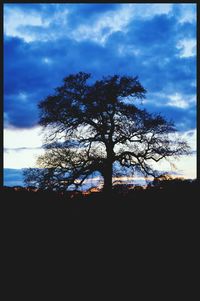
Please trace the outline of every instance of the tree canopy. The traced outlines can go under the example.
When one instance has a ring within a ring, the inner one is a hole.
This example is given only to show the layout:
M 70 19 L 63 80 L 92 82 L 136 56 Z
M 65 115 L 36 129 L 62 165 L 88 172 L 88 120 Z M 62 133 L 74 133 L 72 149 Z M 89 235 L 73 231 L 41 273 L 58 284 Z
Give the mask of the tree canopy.
M 42 100 L 39 105 L 40 113 L 40 124 L 45 130 L 45 154 L 38 158 L 39 169 L 29 170 L 25 175 L 27 183 L 36 183 L 41 187 L 67 190 L 72 185 L 79 187 L 91 175 L 97 172 L 104 178 L 104 190 L 109 192 L 112 188 L 112 180 L 114 172 L 119 175 L 124 168 L 128 174 L 141 173 L 145 176 L 159 176 L 152 163 L 172 157 L 178 157 L 189 152 L 189 148 L 186 142 L 180 139 L 174 139 L 173 134 L 177 131 L 173 123 L 167 120 L 159 114 L 152 114 L 143 109 L 138 108 L 134 103 L 135 99 L 144 99 L 146 91 L 139 81 L 137 77 L 113 75 L 93 82 L 89 73 L 80 72 L 64 78 L 63 85 L 55 89 L 55 93 Z

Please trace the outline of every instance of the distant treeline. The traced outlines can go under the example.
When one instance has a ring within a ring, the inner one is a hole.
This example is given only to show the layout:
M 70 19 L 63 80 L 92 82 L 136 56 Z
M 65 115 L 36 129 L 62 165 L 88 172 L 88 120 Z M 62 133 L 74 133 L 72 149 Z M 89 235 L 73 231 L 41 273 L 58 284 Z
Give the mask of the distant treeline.
M 162 177 L 155 179 L 145 187 L 144 186 L 127 184 L 118 184 L 114 186 L 110 197 L 129 197 L 133 196 L 138 193 L 147 196 L 149 192 L 157 192 L 159 191 L 163 193 L 178 193 L 190 192 L 193 194 L 198 192 L 200 187 L 198 179 L 192 180 L 177 178 L 173 179 L 168 177 Z M 54 191 L 49 189 L 45 190 L 39 189 L 33 186 L 24 187 L 20 186 L 16 186 L 12 187 L 5 186 L 1 189 L 4 194 L 26 195 L 31 194 L 42 195 L 44 199 L 48 195 L 52 197 L 59 198 L 79 199 L 82 198 L 100 197 L 104 198 L 106 194 L 102 190 L 95 187 L 90 188 L 86 191 L 78 191 L 74 190 L 70 191 Z

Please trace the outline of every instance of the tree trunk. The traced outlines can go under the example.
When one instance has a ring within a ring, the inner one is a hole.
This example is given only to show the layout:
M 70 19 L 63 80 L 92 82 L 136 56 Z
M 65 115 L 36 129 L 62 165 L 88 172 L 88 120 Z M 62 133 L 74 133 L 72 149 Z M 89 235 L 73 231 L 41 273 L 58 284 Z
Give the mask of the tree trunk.
M 112 191 L 112 160 L 107 160 L 104 172 L 104 186 L 103 188 L 104 192 L 109 193 Z
M 104 172 L 104 191 L 107 193 L 111 193 L 112 189 L 112 182 L 113 164 L 113 159 L 114 157 L 113 146 L 111 142 L 106 148 L 107 154 L 107 158 L 105 163 Z

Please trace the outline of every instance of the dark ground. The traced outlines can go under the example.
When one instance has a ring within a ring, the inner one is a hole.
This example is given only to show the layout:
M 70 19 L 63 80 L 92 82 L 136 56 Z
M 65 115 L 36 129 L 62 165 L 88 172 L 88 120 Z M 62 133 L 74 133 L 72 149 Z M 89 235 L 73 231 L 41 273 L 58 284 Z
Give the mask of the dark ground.
M 120 229 L 127 232 L 136 231 L 145 233 L 152 232 L 180 230 L 180 232 L 186 231 L 195 225 L 197 213 L 198 191 L 197 189 L 191 189 L 167 191 L 163 190 L 157 191 L 146 191 L 132 192 L 124 196 L 116 193 L 108 195 L 101 193 L 94 193 L 88 196 L 77 195 L 73 198 L 67 196 L 62 196 L 49 192 L 39 192 L 35 193 L 29 192 L 17 192 L 13 191 L 1 193 L 1 210 L 4 230 L 8 229 L 11 231 L 21 231 L 21 233 L 29 230 L 41 231 L 45 229 L 48 231 L 53 231 L 58 230 L 70 232 L 70 226 L 72 232 L 80 227 L 80 231 L 86 227 L 88 231 L 92 231 L 94 226 L 101 230 L 105 227 L 110 228 Z
M 3 273 L 4 280 L 9 279 L 8 284 L 7 297 L 14 288 L 16 296 L 36 296 L 35 289 L 41 286 L 44 291 L 44 281 L 52 284 L 45 286 L 46 291 L 53 291 L 53 284 L 59 277 L 59 285 L 67 289 L 66 294 L 71 289 L 75 297 L 79 290 L 83 297 L 85 291 L 96 300 L 97 295 L 105 299 L 105 293 L 101 295 L 104 290 L 108 291 L 106 296 L 112 299 L 113 292 L 117 292 L 118 297 L 122 300 L 126 300 L 130 295 L 132 299 L 136 289 L 141 286 L 139 290 L 140 297 L 135 300 L 145 300 L 144 293 L 148 292 L 148 296 L 161 301 L 166 297 L 171 300 L 172 292 L 175 300 L 179 300 L 180 296 L 194 299 L 195 278 L 193 269 L 197 269 L 196 265 L 199 235 L 198 228 L 199 220 L 198 199 L 197 188 L 192 190 L 187 189 L 183 191 L 145 191 L 135 192 L 126 197 L 115 194 L 108 196 L 99 193 L 85 197 L 77 197 L 72 199 L 59 197 L 51 193 L 1 192 L 1 209 L 2 233 L 1 246 L 5 253 L 2 257 L 6 267 Z M 126 290 L 120 290 L 122 281 L 125 281 Z M 59 300 L 59 291 L 55 291 L 53 297 Z M 23 287 L 28 287 L 29 295 L 25 295 Z M 95 287 L 95 292 L 91 294 L 91 289 Z M 18 280 L 20 284 L 12 285 Z M 125 297 L 127 291 L 129 295 Z

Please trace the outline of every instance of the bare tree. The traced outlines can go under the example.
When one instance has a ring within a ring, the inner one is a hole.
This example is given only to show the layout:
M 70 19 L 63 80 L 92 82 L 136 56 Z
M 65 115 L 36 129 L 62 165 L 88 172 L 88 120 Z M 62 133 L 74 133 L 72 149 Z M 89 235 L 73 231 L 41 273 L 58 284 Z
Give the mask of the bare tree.
M 92 82 L 89 74 L 81 72 L 66 77 L 62 86 L 55 89 L 55 95 L 51 95 L 39 103 L 40 114 L 40 123 L 46 131 L 45 142 L 45 154 L 37 160 L 42 171 L 37 170 L 37 181 L 44 187 L 49 187 L 66 190 L 71 185 L 80 186 L 92 173 L 99 172 L 104 180 L 104 190 L 109 192 L 112 188 L 113 169 L 117 166 L 129 170 L 133 174 L 140 171 L 144 176 L 159 176 L 153 167 L 152 162 L 157 162 L 171 157 L 175 158 L 188 153 L 189 148 L 186 142 L 178 139 L 174 139 L 173 135 L 176 131 L 174 124 L 170 121 L 165 120 L 160 114 L 150 114 L 145 109 L 140 109 L 134 105 L 134 99 L 144 99 L 146 91 L 140 83 L 137 77 L 121 76 L 115 75 Z M 27 176 L 28 172 L 25 179 L 30 183 Z

